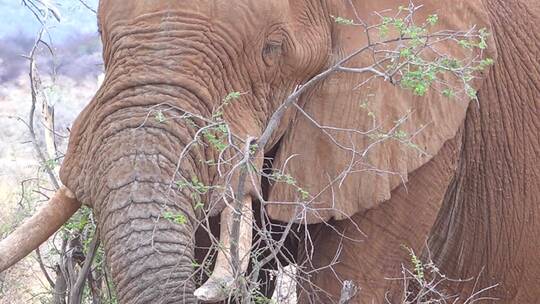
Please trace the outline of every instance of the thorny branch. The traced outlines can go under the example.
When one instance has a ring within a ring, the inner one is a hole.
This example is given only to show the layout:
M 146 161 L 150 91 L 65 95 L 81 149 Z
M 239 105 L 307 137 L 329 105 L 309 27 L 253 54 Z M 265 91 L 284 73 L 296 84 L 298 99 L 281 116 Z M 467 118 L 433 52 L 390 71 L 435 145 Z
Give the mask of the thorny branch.
M 41 269 L 43 273 L 51 288 L 54 289 L 55 285 L 55 284 L 51 278 L 43 262 L 43 261 L 39 247 L 35 250 L 36 253 L 38 262 Z
M 45 26 L 42 27 L 27 59 L 30 61 L 29 74 L 32 102 L 27 125 L 29 130 L 31 140 L 35 151 L 41 164 L 43 164 L 45 170 L 49 177 L 50 181 L 57 191 L 60 187 L 59 182 L 50 166 L 46 166 L 48 159 L 42 151 L 38 141 L 35 129 L 35 113 L 38 102 L 38 96 L 42 92 L 40 87 L 41 81 L 37 72 L 35 58 L 38 47 L 42 42 L 42 37 L 45 30 Z
M 46 22 L 47 22 L 51 15 L 58 21 L 62 20 L 61 19 L 59 11 L 50 1 L 34 0 L 22 0 L 22 4 L 28 8 L 34 15 L 39 22 L 44 26 Z
M 403 304 L 421 304 L 425 303 L 450 304 L 456 304 L 458 303 L 469 304 L 486 301 L 497 301 L 497 298 L 486 296 L 484 294 L 500 285 L 496 284 L 486 287 L 478 288 L 478 282 L 483 274 L 483 270 L 475 278 L 459 279 L 451 278 L 442 273 L 437 266 L 432 260 L 429 248 L 426 246 L 427 251 L 426 262 L 421 262 L 412 249 L 408 248 L 403 248 L 410 252 L 412 268 L 402 264 L 401 269 L 402 277 L 398 278 L 387 278 L 387 280 L 402 281 L 402 286 Z M 447 286 L 456 285 L 474 280 L 474 287 L 466 298 L 461 298 L 460 294 L 448 294 L 445 290 L 443 286 Z M 388 297 L 391 294 L 386 294 L 385 303 L 392 304 Z

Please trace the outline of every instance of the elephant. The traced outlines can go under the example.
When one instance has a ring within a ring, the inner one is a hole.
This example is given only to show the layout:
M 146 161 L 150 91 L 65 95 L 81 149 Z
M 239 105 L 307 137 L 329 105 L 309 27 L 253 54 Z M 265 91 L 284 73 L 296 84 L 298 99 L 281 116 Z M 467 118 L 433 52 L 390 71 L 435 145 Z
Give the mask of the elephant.
M 310 243 L 290 241 L 289 248 L 298 264 L 307 265 L 312 285 L 298 288 L 299 303 L 338 303 L 344 279 L 354 281 L 360 290 L 348 303 L 397 303 L 406 295 L 400 281 L 387 279 L 401 276 L 400 264 L 410 260 L 402 244 L 431 258 L 444 275 L 462 279 L 479 276 L 444 287 L 463 300 L 480 289 L 497 284 L 480 295 L 485 299 L 499 299 L 501 303 L 535 303 L 540 297 L 540 237 L 540 210 L 537 197 L 540 192 L 540 168 L 536 166 L 540 153 L 539 118 L 540 86 L 540 3 L 532 0 L 421 0 L 420 19 L 435 11 L 442 28 L 486 27 L 492 34 L 486 51 L 496 62 L 475 81 L 476 102 L 448 101 L 436 93 L 420 97 L 377 78 L 366 89 L 352 90 L 367 78 L 364 74 L 335 72 L 298 96 L 297 106 L 288 109 L 259 153 L 271 158 L 271 167 L 284 168 L 309 193 L 317 193 L 316 208 L 299 210 L 298 205 L 286 203 L 298 201 L 298 188 L 256 179 L 236 198 L 240 205 L 214 204 L 212 193 L 201 193 L 204 207 L 218 223 L 221 244 L 237 247 L 239 254 L 248 255 L 254 235 L 251 227 L 257 216 L 248 211 L 260 204 L 274 222 L 287 223 L 298 221 L 298 212 L 303 212 L 304 233 L 310 235 Z M 283 102 L 301 86 L 367 42 L 354 26 L 345 26 L 335 19 L 377 21 L 376 12 L 408 5 L 410 1 L 310 0 L 244 0 L 128 1 L 100 0 L 98 14 L 106 76 L 94 98 L 74 122 L 60 175 L 63 186 L 38 213 L 0 243 L 0 272 L 13 265 L 53 234 L 83 204 L 93 208 L 120 303 L 190 303 L 226 300 L 217 283 L 228 285 L 232 280 L 228 253 L 219 250 L 211 276 L 201 287 L 191 280 L 192 266 L 208 237 L 195 226 L 201 215 L 189 190 L 170 187 L 180 174 L 206 186 L 220 182 L 219 171 L 206 160 L 217 159 L 219 152 L 210 145 L 194 145 L 178 165 L 179 157 L 197 134 L 189 119 L 172 119 L 189 113 L 209 118 L 231 92 L 240 92 L 221 114 L 232 132 L 247 143 L 260 137 Z M 340 181 L 339 187 L 326 187 L 351 161 L 351 151 L 340 147 L 343 141 L 360 148 L 369 144 L 365 136 L 351 136 L 337 130 L 322 132 L 320 126 L 361 130 L 369 129 L 375 119 L 388 128 L 414 108 L 403 128 L 410 133 L 423 125 L 414 142 L 425 154 L 391 141 L 373 148 L 366 159 L 377 171 L 360 169 Z M 242 232 L 236 244 L 225 227 L 234 227 L 238 210 L 243 210 L 237 229 Z M 164 210 L 186 215 L 181 225 L 163 217 Z M 360 101 L 369 98 L 370 115 L 360 110 Z M 349 63 L 363 67 L 368 58 L 360 56 Z M 263 156 L 253 161 L 259 171 L 266 165 Z M 155 109 L 167 105 L 167 121 Z M 232 175 L 231 184 L 240 184 L 242 175 Z M 238 264 L 243 272 L 249 266 L 246 258 Z M 462 49 L 448 49 L 459 57 Z M 149 113 L 158 113 L 158 119 L 149 119 Z M 317 125 L 301 112 L 309 113 Z

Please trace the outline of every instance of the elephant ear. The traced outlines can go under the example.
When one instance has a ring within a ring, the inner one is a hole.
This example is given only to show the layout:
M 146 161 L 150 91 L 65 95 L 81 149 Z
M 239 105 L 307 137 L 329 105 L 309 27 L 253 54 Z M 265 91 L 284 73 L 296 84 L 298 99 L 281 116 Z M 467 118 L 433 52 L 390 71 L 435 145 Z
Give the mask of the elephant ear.
M 270 182 L 267 209 L 273 219 L 284 221 L 292 220 L 313 223 L 334 219 L 344 219 L 356 213 L 375 207 L 390 198 L 392 190 L 402 183 L 406 182 L 409 174 L 430 160 L 441 148 L 446 141 L 453 138 L 464 120 L 470 98 L 454 99 L 445 97 L 434 88 L 422 97 L 379 78 L 374 79 L 359 87 L 371 75 L 347 73 L 334 73 L 316 88 L 304 95 L 298 103 L 302 110 L 297 112 L 291 126 L 282 138 L 273 161 L 273 169 L 293 179 L 280 178 L 289 182 Z M 465 31 L 474 27 L 489 29 L 486 9 L 481 0 L 466 0 L 438 1 L 423 1 L 423 7 L 414 14 L 416 24 L 424 23 L 430 14 L 437 14 L 438 20 L 434 30 L 440 29 Z M 407 8 L 409 1 L 363 1 L 357 0 L 353 9 L 348 1 L 339 1 L 343 7 L 335 8 L 334 15 L 357 21 L 356 15 L 369 24 L 380 23 L 381 17 L 373 13 L 403 5 Z M 333 63 L 368 43 L 360 27 L 339 24 L 333 24 Z M 457 59 L 471 58 L 471 49 L 459 47 L 456 42 L 439 42 L 437 49 Z M 351 67 L 364 67 L 372 64 L 373 60 L 370 56 L 358 56 L 345 66 Z M 484 54 L 492 58 L 495 54 L 489 42 Z M 479 89 L 481 81 L 473 82 L 473 89 Z

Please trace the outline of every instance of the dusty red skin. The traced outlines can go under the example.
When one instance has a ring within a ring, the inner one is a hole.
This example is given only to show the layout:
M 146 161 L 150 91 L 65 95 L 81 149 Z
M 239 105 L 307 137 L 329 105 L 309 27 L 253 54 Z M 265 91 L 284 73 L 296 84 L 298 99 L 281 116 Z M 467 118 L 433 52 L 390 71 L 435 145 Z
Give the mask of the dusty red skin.
M 540 296 L 540 256 L 538 252 L 540 245 L 540 165 L 540 61 L 540 1 L 486 1 L 485 0 L 498 57 L 478 93 L 478 104 L 471 104 L 468 109 L 461 137 L 454 141 L 452 150 L 458 153 L 451 166 L 441 166 L 441 152 L 431 161 L 412 174 L 406 188 L 402 186 L 393 191 L 391 200 L 360 214 L 355 214 L 352 218 L 368 236 L 362 243 L 343 240 L 343 252 L 341 261 L 335 268 L 339 278 L 364 282 L 364 288 L 352 303 L 384 303 L 386 295 L 392 303 L 399 303 L 403 286 L 401 281 L 380 279 L 401 277 L 399 264 L 411 265 L 408 252 L 400 248 L 403 244 L 420 253 L 427 240 L 425 235 L 433 222 L 429 238 L 429 256 L 450 279 L 473 279 L 461 284 L 439 285 L 448 295 L 458 295 L 462 303 L 475 292 L 491 286 L 498 285 L 476 297 L 500 299 L 484 301 L 488 303 L 537 303 Z M 327 265 L 333 258 L 339 242 L 338 236 L 324 225 L 315 227 L 317 243 L 330 244 L 322 250 L 315 251 L 315 266 Z M 340 282 L 331 270 L 318 272 L 312 279 L 326 287 L 335 300 L 340 294 Z M 355 227 L 346 221 L 336 223 L 339 230 L 354 233 Z M 302 303 L 307 303 L 307 294 L 303 293 Z M 424 258 L 428 257 L 428 251 L 424 249 Z
M 272 113 L 293 89 L 366 41 L 354 28 L 335 24 L 330 15 L 354 19 L 351 2 L 364 19 L 374 21 L 372 12 L 409 3 L 395 0 L 368 1 L 258 0 L 100 1 L 99 16 L 107 75 L 104 84 L 73 126 L 68 151 L 61 170 L 61 181 L 74 192 L 80 202 L 94 207 L 120 303 L 194 303 L 195 285 L 189 278 L 196 245 L 194 220 L 179 226 L 160 217 L 164 208 L 196 218 L 188 192 L 168 192 L 168 183 L 176 178 L 175 169 L 179 153 L 195 133 L 184 121 L 172 120 L 162 123 L 148 117 L 149 108 L 164 102 L 206 117 L 230 91 L 250 92 L 225 109 L 224 118 L 239 137 L 259 136 Z M 301 98 L 299 103 L 324 125 L 368 129 L 373 120 L 358 109 L 359 100 L 374 93 L 373 115 L 387 127 L 412 107 L 417 111 L 405 127 L 408 132 L 423 124 L 430 124 L 415 142 L 432 156 L 424 157 L 390 142 L 375 149 L 368 160 L 379 169 L 397 172 L 408 182 L 406 189 L 398 175 L 357 174 L 349 177 L 338 190 L 321 194 L 321 206 L 335 206 L 338 211 L 325 212 L 316 217 L 308 214 L 310 223 L 350 217 L 369 232 L 369 247 L 346 243 L 338 274 L 353 280 L 372 297 L 356 297 L 352 303 L 371 303 L 371 299 L 383 300 L 387 276 L 393 276 L 407 257 L 400 247 L 404 242 L 419 253 L 435 220 L 431 242 L 432 255 L 447 272 L 458 277 L 478 273 L 485 265 L 490 279 L 501 283 L 502 291 L 492 293 L 508 303 L 531 303 L 540 297 L 540 262 L 537 255 L 539 222 L 538 198 L 540 185 L 538 167 L 538 88 L 540 84 L 538 62 L 532 60 L 539 52 L 538 41 L 540 6 L 536 1 L 465 0 L 445 1 L 425 0 L 420 19 L 436 11 L 442 28 L 492 27 L 495 42 L 487 52 L 495 58 L 498 51 L 500 59 L 483 84 L 478 82 L 480 106 L 457 103 L 442 102 L 437 94 L 418 100 L 386 83 L 372 83 L 370 91 L 351 91 L 365 77 L 340 72 Z M 267 149 L 276 148 L 275 167 L 280 167 L 288 156 L 299 152 L 302 161 L 290 162 L 288 170 L 309 193 L 316 193 L 328 181 L 320 178 L 340 171 L 351 158 L 306 121 L 292 111 L 285 118 Z M 213 152 L 200 146 L 192 150 L 179 169 L 184 176 L 196 175 L 207 186 L 216 180 L 216 171 L 197 160 L 215 158 Z M 327 239 L 337 237 L 323 230 L 318 233 L 314 263 L 322 265 L 335 249 Z M 340 284 L 325 272 L 314 272 L 313 279 L 332 296 L 339 297 Z M 268 190 L 270 201 L 290 201 L 296 193 L 279 185 Z M 267 209 L 274 219 L 289 220 L 295 211 L 275 204 Z M 352 138 L 359 150 L 367 143 L 361 138 Z M 351 64 L 361 65 L 367 58 L 361 57 Z M 449 49 L 459 58 L 462 49 Z M 347 229 L 346 220 L 335 224 Z M 463 137 L 454 138 L 462 127 Z M 283 136 L 279 147 L 272 146 Z M 172 110 L 168 115 L 181 114 Z

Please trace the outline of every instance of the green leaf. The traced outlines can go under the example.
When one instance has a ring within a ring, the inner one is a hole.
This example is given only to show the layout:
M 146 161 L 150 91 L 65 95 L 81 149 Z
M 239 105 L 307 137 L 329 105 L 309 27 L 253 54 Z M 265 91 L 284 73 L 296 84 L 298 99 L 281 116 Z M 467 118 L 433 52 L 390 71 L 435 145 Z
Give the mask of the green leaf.
M 487 44 L 487 39 L 489 36 L 489 32 L 484 28 L 483 28 L 479 30 L 480 42 L 478 43 L 478 47 L 481 49 L 486 49 L 488 45 Z
M 424 96 L 426 94 L 427 90 L 427 86 L 423 83 L 418 83 L 415 87 L 413 92 L 414 92 L 415 95 L 420 96 Z
M 410 48 L 404 48 L 400 50 L 400 56 L 405 58 L 409 58 L 412 54 L 412 52 Z
M 43 164 L 47 169 L 52 170 L 59 165 L 59 164 L 58 160 L 53 158 L 54 159 L 50 159 L 46 160 L 44 164 Z
M 351 19 L 347 19 L 342 17 L 336 16 L 338 17 L 332 16 L 331 16 L 337 24 L 344 25 L 354 25 L 354 21 Z
M 472 45 L 468 40 L 459 40 L 458 43 L 458 45 L 464 48 L 469 49 L 473 46 Z
M 452 89 L 448 89 L 448 88 L 442 91 L 443 96 L 450 98 L 454 96 L 455 93 L 454 92 Z
M 438 15 L 434 14 L 430 15 L 429 15 L 426 21 L 427 21 L 429 25 L 433 26 L 434 25 L 438 22 Z
M 399 130 L 394 133 L 394 136 L 399 139 L 405 139 L 408 135 L 409 134 L 405 131 L 403 130 Z
M 307 200 L 309 197 L 309 192 L 301 188 L 298 188 L 297 191 L 299 193 L 302 200 Z
M 235 91 L 228 93 L 228 95 L 222 100 L 226 103 L 227 103 L 232 100 L 234 100 L 240 98 L 242 94 L 241 93 L 237 91 Z
M 486 58 L 482 60 L 481 60 L 479 65 L 482 69 L 492 65 L 494 64 L 494 60 L 490 58 Z
M 409 249 L 411 260 L 412 263 L 414 268 L 414 272 L 417 279 L 422 280 L 423 280 L 425 276 L 424 273 L 424 268 L 423 264 L 419 258 L 416 255 L 412 249 Z
M 249 147 L 249 153 L 252 155 L 256 153 L 254 152 L 256 152 L 258 148 L 258 144 L 251 144 Z
M 400 33 L 403 33 L 406 28 L 406 23 L 401 19 L 397 18 L 393 20 L 393 25 L 398 29 Z
M 181 225 L 185 225 L 187 222 L 187 217 L 182 213 L 175 213 L 168 211 L 164 213 L 163 214 L 163 218 L 164 218 L 174 223 Z
M 223 128 L 223 124 L 216 126 L 212 129 L 208 129 L 203 131 L 203 137 L 207 140 L 210 145 L 220 152 L 224 151 L 228 146 L 225 142 L 226 136 L 227 133 L 223 131 L 227 131 L 226 126 Z M 216 133 L 215 130 L 219 134 L 214 134 Z
M 159 123 L 164 123 L 166 122 L 166 118 L 164 114 L 161 110 L 158 110 L 155 115 L 155 120 Z
M 476 90 L 469 86 L 466 88 L 466 92 L 468 96 L 472 99 L 474 99 L 477 97 L 477 93 Z
M 279 182 L 283 182 L 290 185 L 294 185 L 296 184 L 296 180 L 291 176 L 287 174 L 283 174 L 279 172 L 274 172 L 271 177 L 275 180 Z
M 389 31 L 389 29 L 387 25 L 385 24 L 383 24 L 379 26 L 379 35 L 382 37 L 386 37 L 388 35 Z
M 194 177 L 192 177 L 191 185 L 194 190 L 201 194 L 205 194 L 209 191 L 210 187 L 205 185 L 202 182 L 201 183 L 195 175 Z

